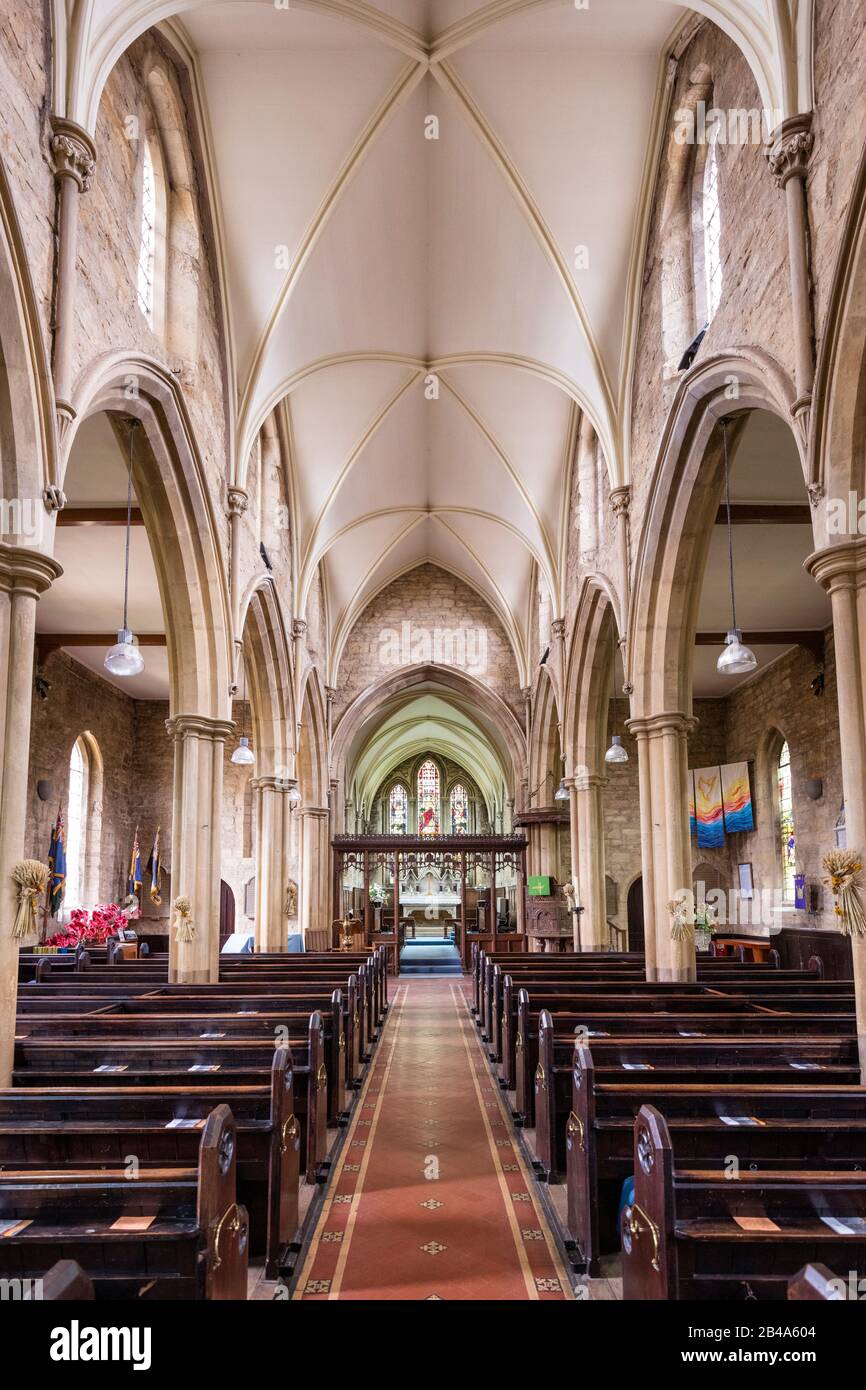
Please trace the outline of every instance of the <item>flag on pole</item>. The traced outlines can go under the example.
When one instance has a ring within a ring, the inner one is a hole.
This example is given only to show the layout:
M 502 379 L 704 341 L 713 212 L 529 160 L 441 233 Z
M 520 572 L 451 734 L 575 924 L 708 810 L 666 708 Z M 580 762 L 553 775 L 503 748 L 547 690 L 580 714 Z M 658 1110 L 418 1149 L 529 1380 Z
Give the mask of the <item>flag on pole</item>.
M 128 895 L 139 896 L 142 885 L 141 857 L 139 839 L 139 830 L 137 825 L 135 833 L 131 857 L 128 881 Z
M 161 882 L 163 870 L 161 859 L 160 844 L 160 833 L 161 827 L 158 826 L 156 832 L 150 857 L 147 866 L 147 870 L 151 878 L 150 895 L 152 902 L 156 905 L 160 905 L 162 901 L 161 892 Z
M 57 917 L 65 897 L 66 878 L 66 863 L 64 822 L 61 808 L 59 806 L 57 818 L 51 833 L 48 861 L 49 867 L 48 892 L 48 908 L 50 915 Z

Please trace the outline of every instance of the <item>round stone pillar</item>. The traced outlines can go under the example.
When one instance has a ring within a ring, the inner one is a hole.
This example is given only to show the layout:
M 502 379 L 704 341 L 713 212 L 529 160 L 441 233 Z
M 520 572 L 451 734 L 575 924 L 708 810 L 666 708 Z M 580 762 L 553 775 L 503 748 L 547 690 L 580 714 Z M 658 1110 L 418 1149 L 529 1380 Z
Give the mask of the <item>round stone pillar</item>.
M 17 991 L 19 941 L 11 936 L 17 908 L 17 889 L 11 878 L 12 867 L 23 858 L 28 781 L 36 601 L 62 572 L 60 565 L 45 555 L 26 549 L 0 545 L 0 1086 L 11 1085 Z

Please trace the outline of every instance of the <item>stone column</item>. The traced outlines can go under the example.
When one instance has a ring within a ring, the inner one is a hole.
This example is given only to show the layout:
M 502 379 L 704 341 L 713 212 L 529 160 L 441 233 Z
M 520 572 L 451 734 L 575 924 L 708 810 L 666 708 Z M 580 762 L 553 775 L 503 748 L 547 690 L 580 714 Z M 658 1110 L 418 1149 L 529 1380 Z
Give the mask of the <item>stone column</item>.
M 248 495 L 245 490 L 237 487 L 230 487 L 228 491 L 228 505 L 230 529 L 230 596 L 232 627 L 237 656 L 243 639 L 240 627 L 240 544 L 241 520 L 248 507 Z
M 579 804 L 577 781 L 574 777 L 565 777 L 565 784 L 569 792 L 569 825 L 571 868 L 571 879 L 575 892 L 575 906 L 583 907 L 581 852 L 579 824 Z M 573 941 L 574 952 L 582 950 L 582 936 L 581 923 L 583 917 L 582 913 L 572 913 Z
M 27 803 L 36 602 L 63 570 L 53 559 L 32 550 L 0 545 L 0 883 L 0 1078 L 0 1086 L 11 1086 L 16 1007 L 19 942 L 11 934 L 17 907 L 17 890 L 11 878 L 12 867 L 24 857 L 25 823 Z
M 795 372 L 798 397 L 793 409 L 796 416 L 808 411 L 811 403 L 815 368 L 814 319 L 811 288 L 810 255 L 806 185 L 809 159 L 813 146 L 812 113 L 805 113 L 783 121 L 774 132 L 767 156 L 770 169 L 778 187 L 784 190 L 786 202 L 792 310 L 796 365 Z
M 291 830 L 290 820 L 291 812 L 288 794 L 290 783 L 283 778 L 264 776 L 252 780 L 256 829 L 256 949 L 263 952 L 285 952 L 287 947 L 288 922 L 287 895 L 290 872 Z
M 174 983 L 206 983 L 218 980 L 222 808 L 224 745 L 236 726 L 232 721 L 182 713 L 166 720 L 166 728 L 175 745 L 172 850 L 172 894 L 189 898 L 196 937 L 190 942 L 175 941 L 175 914 L 172 910 L 170 949 L 170 980 Z
M 328 839 L 329 809 L 304 806 L 301 812 L 301 867 L 299 920 L 303 934 L 331 926 L 328 912 L 329 844 Z
M 678 943 L 671 939 L 671 920 L 667 905 L 680 891 L 691 889 L 691 853 L 689 827 L 687 779 L 688 763 L 688 735 L 697 725 L 697 721 L 680 712 L 670 712 L 628 721 L 628 727 L 638 740 L 644 909 L 648 977 L 664 981 L 681 982 L 696 979 L 694 938 Z M 655 936 L 655 960 L 651 962 L 650 934 Z
M 629 509 L 631 488 L 627 485 L 612 490 L 610 494 L 610 504 L 616 520 L 618 553 L 622 602 L 621 619 L 623 630 L 619 640 L 624 654 L 625 633 L 628 629 L 628 604 L 630 589 Z
M 581 418 L 578 445 L 578 467 L 579 531 L 578 540 L 580 564 L 590 565 L 596 556 L 598 545 L 598 496 L 599 490 L 597 445 L 595 430 L 589 417 L 584 413 Z
M 57 187 L 56 262 L 55 271 L 53 361 L 55 395 L 61 431 L 74 416 L 71 399 L 76 311 L 77 253 L 80 195 L 90 188 L 96 163 L 95 147 L 88 133 L 74 122 L 56 116 L 52 121 L 51 150 Z
M 581 774 L 575 781 L 575 793 L 580 830 L 578 837 L 580 904 L 583 908 L 580 925 L 581 950 L 598 951 L 608 948 L 610 936 L 606 916 L 603 804 L 603 790 L 606 778 L 593 774 Z
M 806 559 L 805 568 L 829 592 L 832 607 L 847 846 L 866 853 L 866 538 L 858 538 L 816 553 Z M 866 937 L 856 936 L 851 938 L 861 1079 L 866 1085 Z

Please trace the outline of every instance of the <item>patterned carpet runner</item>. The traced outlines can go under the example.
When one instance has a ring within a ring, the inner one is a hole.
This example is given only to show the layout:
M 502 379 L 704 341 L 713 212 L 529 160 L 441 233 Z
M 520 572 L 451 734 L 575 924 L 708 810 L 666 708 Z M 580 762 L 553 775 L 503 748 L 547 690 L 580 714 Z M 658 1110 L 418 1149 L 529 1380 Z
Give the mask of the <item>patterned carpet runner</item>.
M 534 1190 L 535 1184 L 517 1151 L 500 1095 L 484 1058 L 461 984 L 447 979 L 419 978 L 398 983 L 369 1079 L 360 1098 L 293 1297 L 306 1299 L 407 1300 L 564 1300 L 572 1297 L 570 1284 Z

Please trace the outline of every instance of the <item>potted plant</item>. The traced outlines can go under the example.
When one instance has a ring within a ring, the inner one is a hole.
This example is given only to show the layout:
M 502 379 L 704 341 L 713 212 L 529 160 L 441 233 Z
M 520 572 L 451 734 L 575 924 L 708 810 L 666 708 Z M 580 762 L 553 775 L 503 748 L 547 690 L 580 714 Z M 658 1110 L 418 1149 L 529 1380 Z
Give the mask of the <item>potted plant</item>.
M 705 907 L 696 909 L 695 913 L 694 930 L 695 949 L 699 952 L 708 952 L 710 948 L 714 924 L 709 910 Z

